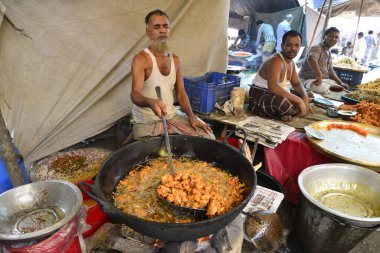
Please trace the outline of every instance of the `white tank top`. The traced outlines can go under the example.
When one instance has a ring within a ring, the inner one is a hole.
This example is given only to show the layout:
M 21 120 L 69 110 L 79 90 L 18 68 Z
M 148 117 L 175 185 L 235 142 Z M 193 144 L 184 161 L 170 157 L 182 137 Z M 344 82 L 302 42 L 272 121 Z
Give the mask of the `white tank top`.
M 282 81 L 280 81 L 279 86 L 280 86 L 288 92 L 290 92 L 291 85 L 290 80 L 287 80 L 287 66 L 285 60 L 282 55 L 281 53 L 276 54 L 279 55 L 283 62 L 285 67 L 285 73 L 284 77 Z M 260 76 L 258 72 L 257 73 L 252 82 L 255 85 L 262 88 L 268 89 L 268 81 Z M 292 76 L 293 69 L 291 64 L 291 71 L 290 76 Z
M 157 99 L 157 95 L 155 89 L 156 85 L 161 87 L 162 98 L 167 107 L 167 113 L 166 118 L 173 118 L 176 114 L 176 107 L 173 105 L 174 101 L 174 96 L 173 94 L 176 81 L 176 72 L 174 60 L 171 54 L 169 54 L 171 60 L 170 73 L 166 76 L 161 74 L 157 64 L 155 56 L 152 54 L 148 48 L 143 50 L 151 57 L 152 63 L 152 71 L 148 79 L 144 81 L 144 84 L 142 90 L 142 94 L 144 97 Z M 136 123 L 153 123 L 160 120 L 149 107 L 139 107 L 133 104 L 132 112 Z

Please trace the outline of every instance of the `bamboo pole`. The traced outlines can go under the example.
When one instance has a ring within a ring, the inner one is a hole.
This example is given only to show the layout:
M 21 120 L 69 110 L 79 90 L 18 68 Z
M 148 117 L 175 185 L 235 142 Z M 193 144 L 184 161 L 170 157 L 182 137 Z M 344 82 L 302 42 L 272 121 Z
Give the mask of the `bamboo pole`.
M 327 0 L 324 0 L 323 5 L 322 5 L 320 13 L 316 24 L 314 30 L 310 41 L 309 44 L 307 52 L 308 53 L 311 47 L 311 46 L 313 43 L 315 37 L 316 31 L 318 27 L 321 17 L 323 10 Z
M 16 155 L 13 149 L 13 148 L 10 136 L 5 124 L 2 114 L 1 109 L 0 111 L 0 156 L 2 160 L 9 175 L 9 177 L 13 187 L 16 187 L 24 184 L 24 182 L 22 174 L 18 164 Z

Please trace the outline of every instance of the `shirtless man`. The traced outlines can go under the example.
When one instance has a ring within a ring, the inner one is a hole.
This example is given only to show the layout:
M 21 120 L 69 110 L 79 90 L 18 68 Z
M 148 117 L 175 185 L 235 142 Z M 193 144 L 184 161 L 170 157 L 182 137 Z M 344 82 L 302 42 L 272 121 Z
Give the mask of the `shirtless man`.
M 146 34 L 150 40 L 149 46 L 134 57 L 131 68 L 132 76 L 132 85 L 131 98 L 134 105 L 132 109 L 133 116 L 136 123 L 133 127 L 133 134 L 134 138 L 146 136 L 154 136 L 163 134 L 163 126 L 161 120 L 162 113 L 166 116 L 167 120 L 169 133 L 173 133 L 205 137 L 208 138 L 215 138 L 210 127 L 193 114 L 184 86 L 180 60 L 177 56 L 169 53 L 168 41 L 170 34 L 170 25 L 168 15 L 160 10 L 156 10 L 149 13 L 145 18 L 146 28 Z M 177 115 L 176 107 L 173 105 L 174 101 L 173 91 L 175 91 L 176 96 L 182 111 L 186 113 L 187 117 L 183 116 Z M 160 85 L 162 96 L 162 101 L 157 98 L 155 87 Z
M 309 111 L 309 100 L 314 97 L 311 92 L 307 93 L 301 84 L 295 69 L 295 65 L 292 59 L 297 56 L 300 49 L 302 40 L 301 36 L 297 31 L 291 30 L 284 34 L 281 45 L 282 51 L 271 56 L 260 68 L 253 81 L 249 94 L 249 110 L 258 115 L 274 118 L 279 118 L 284 121 L 290 121 L 294 116 L 298 114 L 303 117 L 307 115 Z

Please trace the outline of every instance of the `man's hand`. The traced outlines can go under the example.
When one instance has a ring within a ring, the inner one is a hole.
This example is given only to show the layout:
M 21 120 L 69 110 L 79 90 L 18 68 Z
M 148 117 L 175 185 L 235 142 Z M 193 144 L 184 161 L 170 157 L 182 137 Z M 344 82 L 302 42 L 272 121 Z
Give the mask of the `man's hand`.
M 299 115 L 302 117 L 304 117 L 308 115 L 310 109 L 308 101 L 306 101 L 306 103 L 302 100 L 300 98 L 300 102 L 298 104 L 299 109 L 300 109 Z
M 340 85 L 341 86 L 345 89 L 349 89 L 349 85 L 347 83 L 341 82 Z
M 319 77 L 319 76 L 311 83 L 317 86 L 321 84 L 322 82 L 322 77 Z
M 211 133 L 213 132 L 209 125 L 206 124 L 200 120 L 197 116 L 193 115 L 190 118 L 189 116 L 190 124 L 196 132 L 197 131 L 199 127 L 205 131 L 205 133 L 211 132 Z
M 149 102 L 149 107 L 152 109 L 156 116 L 158 116 L 160 119 L 162 116 L 162 112 L 165 115 L 167 113 L 167 109 L 166 105 L 162 100 L 156 99 L 149 99 L 148 104 Z

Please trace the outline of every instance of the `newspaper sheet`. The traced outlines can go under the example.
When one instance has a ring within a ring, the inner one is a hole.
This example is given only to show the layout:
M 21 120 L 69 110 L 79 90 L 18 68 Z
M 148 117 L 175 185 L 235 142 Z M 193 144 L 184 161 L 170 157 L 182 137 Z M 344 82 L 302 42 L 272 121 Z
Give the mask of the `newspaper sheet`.
M 259 143 L 263 145 L 271 148 L 275 147 L 287 138 L 295 129 L 295 128 L 274 120 L 262 118 L 257 116 L 251 116 L 246 119 L 242 121 L 237 124 L 237 128 L 245 130 L 247 134 L 247 139 L 254 142 L 257 137 L 259 139 Z M 243 137 L 241 133 L 236 132 L 235 134 L 238 136 Z
M 284 194 L 267 188 L 263 187 L 257 185 L 255 192 L 253 196 L 243 211 L 250 213 L 251 213 L 258 210 L 268 210 L 273 212 L 274 213 L 276 212 L 281 203 L 284 198 Z

